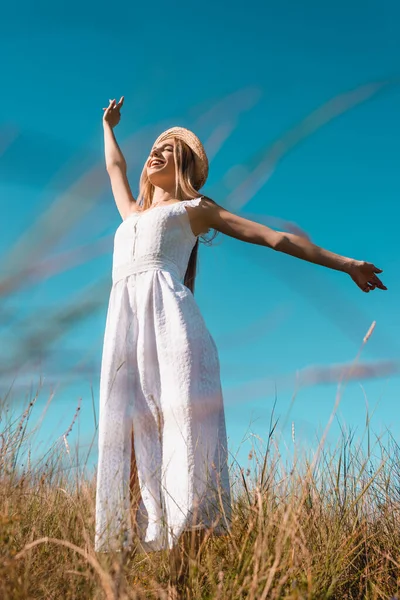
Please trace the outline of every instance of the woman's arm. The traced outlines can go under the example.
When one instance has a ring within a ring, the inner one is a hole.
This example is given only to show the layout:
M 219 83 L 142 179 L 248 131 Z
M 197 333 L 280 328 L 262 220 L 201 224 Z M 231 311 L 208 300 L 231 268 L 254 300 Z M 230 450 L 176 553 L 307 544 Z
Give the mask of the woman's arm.
M 105 111 L 103 118 L 104 142 L 106 168 L 109 175 L 113 194 L 120 216 L 124 219 L 134 210 L 136 202 L 131 190 L 127 176 L 127 167 L 125 159 L 115 137 L 113 129 L 119 122 L 120 118 L 119 110 L 123 103 L 123 96 L 119 103 L 115 105 L 115 100 L 110 101 L 109 107 Z
M 334 253 L 316 245 L 301 236 L 285 232 L 280 232 L 282 236 L 276 249 L 277 251 L 282 252 L 303 260 L 329 268 L 340 271 L 348 272 L 349 267 L 354 261 L 350 258 Z
M 127 167 L 126 161 L 122 152 L 117 142 L 113 129 L 111 125 L 108 121 L 104 120 L 103 122 L 104 138 L 104 142 L 105 160 L 107 172 L 108 171 L 115 166 L 117 166 L 125 171 Z
M 349 274 L 355 282 L 363 291 L 367 292 L 376 287 L 383 290 L 387 289 L 375 274 L 383 272 L 371 263 L 355 260 L 329 251 L 317 246 L 305 238 L 298 235 L 274 230 L 266 226 L 234 214 L 220 206 L 211 199 L 204 197 L 202 204 L 202 210 L 197 213 L 197 220 L 193 214 L 193 225 L 200 232 L 212 228 L 239 240 L 268 247 L 277 251 L 285 253 L 301 259 Z

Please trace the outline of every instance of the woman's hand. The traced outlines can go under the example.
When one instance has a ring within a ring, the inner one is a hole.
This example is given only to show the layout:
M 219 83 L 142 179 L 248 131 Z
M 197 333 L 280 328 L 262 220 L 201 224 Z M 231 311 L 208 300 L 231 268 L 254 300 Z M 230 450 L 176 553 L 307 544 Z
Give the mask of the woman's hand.
M 120 108 L 122 107 L 124 100 L 123 95 L 117 104 L 115 99 L 108 101 L 110 102 L 108 107 L 103 109 L 104 112 L 103 117 L 103 124 L 106 123 L 113 129 L 119 122 L 121 117 L 120 112 Z
M 346 269 L 346 271 L 361 290 L 367 293 L 376 288 L 383 290 L 388 290 L 377 276 L 376 273 L 382 273 L 382 270 L 370 263 L 363 261 L 357 261 L 353 260 Z

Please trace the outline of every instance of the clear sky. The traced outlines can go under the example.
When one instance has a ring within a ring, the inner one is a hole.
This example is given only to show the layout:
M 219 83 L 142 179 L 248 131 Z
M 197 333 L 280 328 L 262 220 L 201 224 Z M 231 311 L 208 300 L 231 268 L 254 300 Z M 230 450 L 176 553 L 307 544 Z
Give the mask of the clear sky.
M 86 452 L 95 432 L 92 397 L 98 414 L 98 386 L 102 342 L 111 278 L 112 235 L 120 222 L 104 167 L 101 113 L 110 98 L 125 96 L 123 117 L 115 132 L 127 159 L 132 190 L 137 193 L 139 173 L 156 136 L 167 127 L 180 125 L 194 129 L 210 154 L 210 175 L 203 192 L 228 209 L 280 229 L 289 222 L 305 231 L 315 243 L 335 252 L 377 264 L 389 291 L 363 294 L 348 276 L 218 234 L 211 247 L 201 246 L 196 298 L 219 349 L 228 433 L 233 454 L 249 432 L 265 440 L 275 398 L 279 429 L 290 446 L 293 421 L 298 446 L 312 445 L 328 420 L 334 404 L 339 376 L 335 366 L 352 363 L 373 320 L 377 325 L 358 362 L 368 366 L 346 386 L 329 438 L 334 444 L 341 428 L 364 430 L 366 396 L 373 416 L 371 426 L 378 435 L 387 427 L 400 438 L 398 411 L 400 335 L 398 222 L 400 217 L 399 196 L 400 5 L 393 0 L 323 3 L 312 0 L 257 1 L 250 4 L 203 2 L 102 3 L 70 1 L 67 5 L 39 0 L 4 4 L 0 24 L 3 99 L 0 120 L 0 180 L 2 300 L 0 318 L 1 395 L 14 380 L 9 399 L 16 407 L 32 396 L 43 378 L 32 425 L 36 423 L 51 392 L 55 393 L 38 435 L 39 451 L 67 430 L 81 398 L 81 411 L 70 440 L 78 439 Z M 248 438 L 238 454 L 245 460 L 253 438 Z M 95 447 L 88 464 L 96 465 Z

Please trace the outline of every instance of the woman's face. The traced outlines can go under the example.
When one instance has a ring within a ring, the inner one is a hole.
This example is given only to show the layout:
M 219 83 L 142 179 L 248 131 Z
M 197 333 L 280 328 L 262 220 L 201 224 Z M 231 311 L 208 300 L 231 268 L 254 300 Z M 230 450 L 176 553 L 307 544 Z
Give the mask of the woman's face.
M 175 171 L 174 148 L 174 141 L 171 137 L 153 146 L 146 164 L 148 178 L 153 185 L 159 187 L 172 187 L 175 183 Z

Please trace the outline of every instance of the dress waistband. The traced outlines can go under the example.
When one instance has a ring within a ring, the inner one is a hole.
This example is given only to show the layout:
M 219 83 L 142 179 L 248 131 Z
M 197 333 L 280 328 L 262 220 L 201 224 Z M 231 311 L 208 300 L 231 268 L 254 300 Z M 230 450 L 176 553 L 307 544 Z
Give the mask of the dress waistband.
M 179 269 L 175 263 L 167 259 L 143 258 L 133 260 L 129 263 L 113 268 L 112 273 L 112 280 L 114 284 L 128 276 L 146 271 L 159 270 L 167 271 L 176 278 L 180 279 Z

